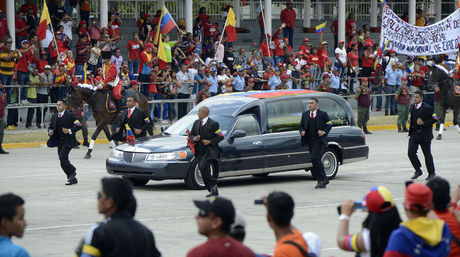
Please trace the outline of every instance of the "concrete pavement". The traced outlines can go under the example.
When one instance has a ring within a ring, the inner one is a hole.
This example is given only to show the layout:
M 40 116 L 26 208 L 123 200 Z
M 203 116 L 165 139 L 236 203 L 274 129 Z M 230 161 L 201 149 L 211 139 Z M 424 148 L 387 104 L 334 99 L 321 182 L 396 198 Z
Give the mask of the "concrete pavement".
M 336 239 L 338 224 L 337 206 L 346 198 L 360 200 L 372 186 L 385 185 L 391 190 L 398 205 L 401 218 L 407 219 L 401 206 L 404 195 L 404 182 L 410 178 L 413 172 L 407 156 L 407 134 L 396 133 L 392 131 L 378 131 L 366 137 L 370 150 L 369 160 L 340 166 L 337 177 L 323 190 L 314 190 L 315 183 L 310 175 L 302 171 L 272 174 L 265 178 L 243 177 L 225 179 L 221 181 L 219 190 L 222 196 L 232 199 L 234 204 L 245 216 L 247 223 L 247 234 L 245 243 L 258 253 L 271 253 L 275 243 L 275 238 L 265 219 L 266 210 L 263 206 L 253 204 L 254 200 L 274 190 L 286 191 L 292 195 L 296 204 L 293 224 L 303 232 L 312 231 L 320 235 L 322 246 L 322 256 L 354 256 L 337 248 Z M 83 160 L 86 148 L 71 151 L 70 160 L 77 168 L 79 184 L 72 186 L 65 186 L 65 176 L 59 166 L 56 149 L 43 148 L 10 149 L 10 155 L 0 156 L 0 193 L 13 192 L 25 198 L 26 217 L 28 225 L 23 239 L 14 239 L 14 242 L 25 247 L 32 256 L 70 256 L 81 238 L 85 236 L 90 226 L 103 218 L 97 212 L 96 194 L 100 187 L 100 178 L 108 175 L 105 170 L 105 159 L 111 152 L 107 145 L 96 145 L 92 160 Z M 165 257 L 185 256 L 188 250 L 205 241 L 205 237 L 198 235 L 194 215 L 198 212 L 192 203 L 192 199 L 203 199 L 207 192 L 187 190 L 183 181 L 150 181 L 146 187 L 134 189 L 138 204 L 136 218 L 151 229 L 155 236 L 157 245 Z M 450 181 L 452 187 L 460 184 L 458 153 L 460 137 L 453 128 L 448 128 L 444 135 L 444 141 L 432 140 L 432 147 L 437 173 Z M 366 214 L 361 211 L 352 215 L 350 231 L 357 233 Z M 426 171 L 423 167 L 425 174 L 417 181 L 425 183 Z M 424 155 L 420 152 L 422 161 Z

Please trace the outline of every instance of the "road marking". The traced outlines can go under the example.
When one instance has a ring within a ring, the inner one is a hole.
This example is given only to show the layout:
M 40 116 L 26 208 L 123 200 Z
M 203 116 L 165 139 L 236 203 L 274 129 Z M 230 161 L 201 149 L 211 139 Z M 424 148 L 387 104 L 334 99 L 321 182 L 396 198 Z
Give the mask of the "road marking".
M 62 173 L 55 173 L 42 174 L 32 175 L 28 175 L 14 176 L 0 177 L 0 179 L 8 179 L 25 178 L 41 177 L 44 176 L 54 176 Z M 87 172 L 78 172 L 78 174 L 86 174 L 103 173 L 107 173 L 104 171 L 89 171 Z

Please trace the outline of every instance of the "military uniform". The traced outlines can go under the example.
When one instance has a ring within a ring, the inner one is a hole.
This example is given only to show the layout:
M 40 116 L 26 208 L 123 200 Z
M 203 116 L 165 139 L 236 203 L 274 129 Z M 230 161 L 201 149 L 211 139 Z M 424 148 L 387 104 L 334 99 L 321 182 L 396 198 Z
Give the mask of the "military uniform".
M 323 92 L 327 92 L 332 93 L 332 88 L 330 84 L 329 85 L 323 84 L 325 83 L 321 83 L 317 85 L 314 89 L 316 91 Z
M 398 132 L 408 132 L 407 128 L 406 127 L 408 119 L 409 111 L 410 99 L 410 89 L 406 86 L 408 85 L 401 85 L 396 91 L 396 96 L 398 96 L 397 101 L 398 116 L 397 120 Z
M 357 98 L 358 104 L 357 102 L 358 108 L 357 106 L 358 116 L 357 123 L 359 127 L 364 129 L 363 130 L 367 133 L 371 133 L 367 130 L 367 123 L 369 119 L 370 97 L 370 91 L 368 87 L 365 87 L 361 86 L 356 90 L 355 94 L 355 98 Z

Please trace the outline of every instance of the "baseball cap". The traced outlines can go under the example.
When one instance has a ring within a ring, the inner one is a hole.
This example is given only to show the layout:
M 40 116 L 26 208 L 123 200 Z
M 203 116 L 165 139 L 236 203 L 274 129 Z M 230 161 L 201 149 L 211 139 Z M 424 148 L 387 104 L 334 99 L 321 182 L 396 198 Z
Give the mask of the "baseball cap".
M 288 38 L 286 37 L 284 37 L 283 40 L 288 40 Z
M 51 66 L 49 65 L 45 65 L 44 69 L 51 69 Z
M 304 52 L 303 51 L 299 51 L 298 50 L 297 55 L 304 55 Z
M 210 72 L 210 70 L 206 68 L 207 69 L 204 69 L 205 74 L 206 73 Z
M 306 37 L 302 40 L 305 42 L 310 42 L 310 39 Z
M 432 196 L 433 194 L 431 190 L 428 186 L 418 183 L 413 183 L 406 187 L 404 206 L 408 209 L 415 211 L 427 211 L 431 208 L 432 204 Z
M 362 82 L 366 81 L 367 83 L 368 79 L 368 78 L 365 77 L 361 79 Z
M 255 81 L 254 78 L 249 78 L 248 81 L 248 83 L 253 83 Z
M 394 49 L 390 49 L 389 52 L 390 53 L 396 53 Z
M 63 66 L 65 67 L 67 66 L 63 63 L 60 63 L 59 66 Z
M 287 79 L 289 78 L 284 74 L 280 76 L 281 81 L 282 80 Z
M 329 73 L 324 73 L 322 77 L 323 79 L 330 78 L 331 77 Z
M 395 204 L 393 200 L 393 197 L 389 189 L 383 186 L 372 187 L 371 189 L 364 197 L 363 203 L 367 208 L 370 212 L 376 213 L 380 213 L 385 212 L 389 210 L 395 206 Z
M 339 40 L 338 44 L 339 42 L 339 44 L 344 43 L 346 42 L 343 40 Z
M 71 82 L 71 86 L 77 86 L 79 84 L 78 80 L 74 80 Z
M 139 85 L 139 82 L 135 80 L 130 80 L 129 84 L 132 85 Z
M 154 48 L 154 44 L 153 43 L 150 43 L 146 44 L 145 48 L 152 47 L 150 48 Z
M 212 67 L 211 70 L 212 72 L 216 72 L 217 71 L 215 67 Z
M 195 200 L 193 201 L 196 207 L 200 209 L 201 210 L 211 212 L 222 219 L 222 222 L 226 224 L 233 224 L 235 220 L 235 210 L 233 205 L 231 201 L 225 198 L 221 197 L 211 197 L 206 200 L 201 201 L 199 200 Z
M 400 79 L 403 80 L 407 80 L 408 79 L 407 76 L 404 76 Z
M 47 55 L 47 52 L 46 51 L 42 51 L 41 50 L 40 55 Z
M 246 225 L 246 221 L 244 217 L 241 212 L 237 211 L 235 212 L 235 216 L 233 224 L 231 225 L 230 234 L 232 234 L 235 230 L 238 227 L 242 227 L 244 229 Z
M 23 44 L 24 43 L 28 43 L 28 40 L 22 40 L 21 43 Z
M 327 41 L 324 41 L 320 44 L 323 45 L 327 45 L 328 44 Z

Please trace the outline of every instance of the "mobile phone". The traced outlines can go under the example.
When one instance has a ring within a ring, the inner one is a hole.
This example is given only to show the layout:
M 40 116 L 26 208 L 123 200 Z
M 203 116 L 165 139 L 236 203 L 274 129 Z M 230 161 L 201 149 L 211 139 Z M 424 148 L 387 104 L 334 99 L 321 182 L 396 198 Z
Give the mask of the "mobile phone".
M 367 209 L 364 205 L 362 201 L 355 201 L 354 205 L 353 206 L 353 210 L 363 210 Z M 341 205 L 339 205 L 338 207 L 337 205 L 337 210 L 339 215 L 343 214 L 342 213 L 341 209 Z
M 260 205 L 264 204 L 264 199 L 255 199 L 254 202 L 255 205 Z

